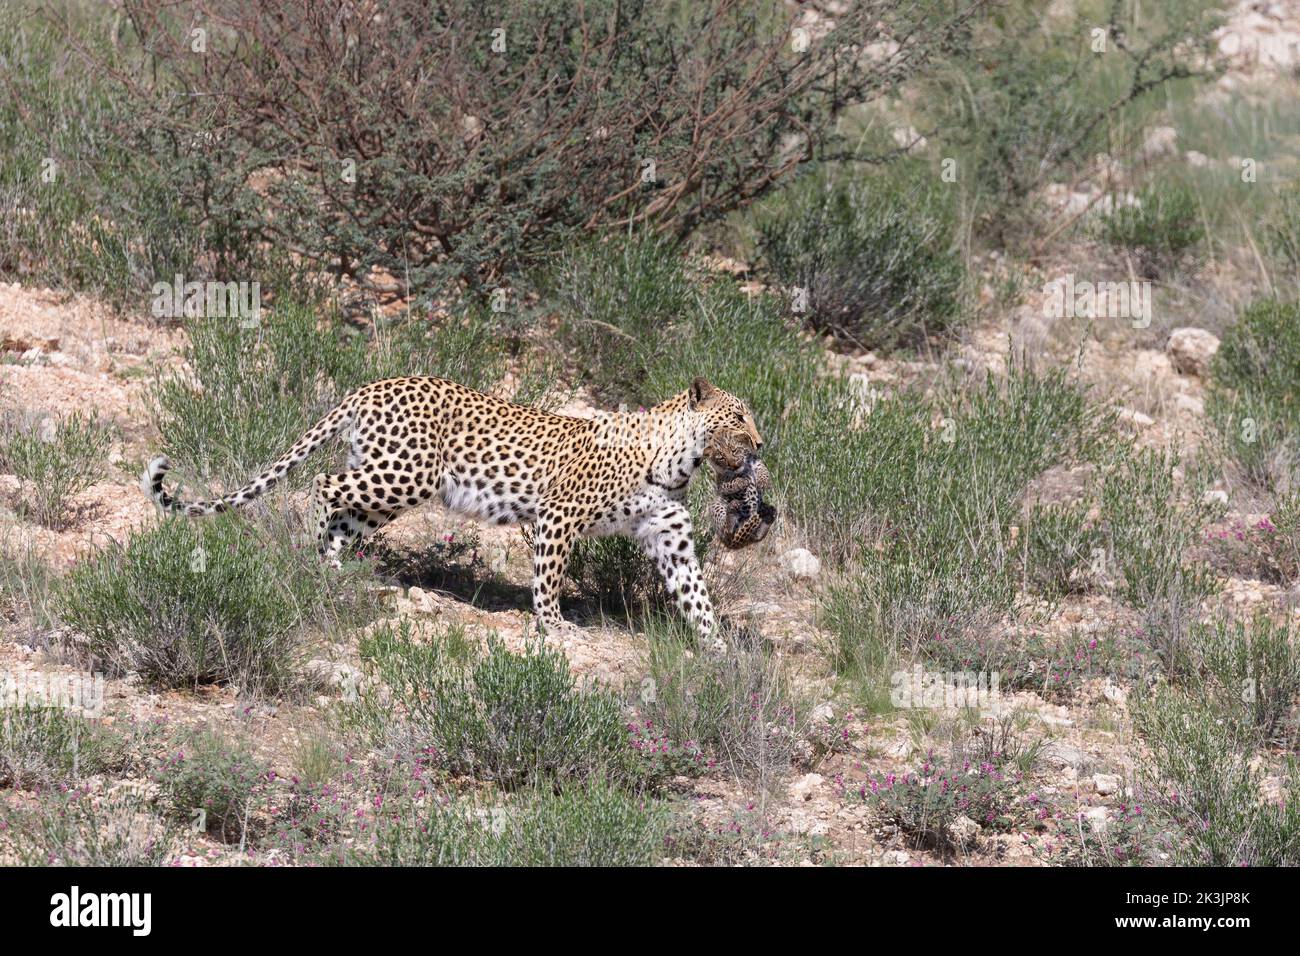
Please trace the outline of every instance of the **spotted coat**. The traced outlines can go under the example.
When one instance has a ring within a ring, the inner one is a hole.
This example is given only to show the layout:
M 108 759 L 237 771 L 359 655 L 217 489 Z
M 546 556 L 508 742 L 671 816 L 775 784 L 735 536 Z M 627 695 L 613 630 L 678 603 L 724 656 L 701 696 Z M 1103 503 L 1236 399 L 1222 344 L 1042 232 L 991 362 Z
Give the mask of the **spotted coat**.
M 187 503 L 174 499 L 163 487 L 170 464 L 164 456 L 149 462 L 140 485 L 164 511 L 199 517 L 242 506 L 268 491 L 326 441 L 345 434 L 350 447 L 345 471 L 316 474 L 312 490 L 321 553 L 334 564 L 347 543 L 368 536 L 402 512 L 435 498 L 448 508 L 487 523 L 532 525 L 534 543 L 532 591 L 535 614 L 544 625 L 560 625 L 559 594 L 568 557 L 578 536 L 631 535 L 654 562 L 681 611 L 706 639 L 714 635 L 714 613 L 692 545 L 692 522 L 684 500 L 692 476 L 706 458 L 719 470 L 733 468 L 763 445 L 750 411 L 739 399 L 699 378 L 685 391 L 644 412 L 603 413 L 591 418 L 562 416 L 496 398 L 450 381 L 428 377 L 402 377 L 375 382 L 355 390 L 300 438 L 285 455 L 227 497 Z

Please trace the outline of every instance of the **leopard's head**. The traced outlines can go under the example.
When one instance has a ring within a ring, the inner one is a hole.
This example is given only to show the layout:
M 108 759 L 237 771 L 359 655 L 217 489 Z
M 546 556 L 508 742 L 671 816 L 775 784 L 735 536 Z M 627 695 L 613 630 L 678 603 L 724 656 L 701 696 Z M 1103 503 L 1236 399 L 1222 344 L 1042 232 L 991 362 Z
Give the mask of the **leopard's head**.
M 741 468 L 747 459 L 757 454 L 764 445 L 751 413 L 743 401 L 701 378 L 696 378 L 688 391 L 688 403 L 691 410 L 704 416 L 709 439 L 705 449 L 705 457 L 717 472 L 733 472 Z

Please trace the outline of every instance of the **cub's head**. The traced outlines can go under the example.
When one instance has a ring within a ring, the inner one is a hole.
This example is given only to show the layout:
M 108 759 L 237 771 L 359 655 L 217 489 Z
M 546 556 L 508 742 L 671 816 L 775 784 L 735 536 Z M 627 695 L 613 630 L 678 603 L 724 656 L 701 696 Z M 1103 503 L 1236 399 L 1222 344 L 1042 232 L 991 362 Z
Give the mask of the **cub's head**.
M 688 391 L 688 405 L 692 411 L 704 416 L 710 438 L 705 450 L 705 456 L 717 471 L 734 471 L 742 467 L 747 458 L 758 453 L 764 445 L 751 413 L 741 400 L 701 378 L 696 378 Z

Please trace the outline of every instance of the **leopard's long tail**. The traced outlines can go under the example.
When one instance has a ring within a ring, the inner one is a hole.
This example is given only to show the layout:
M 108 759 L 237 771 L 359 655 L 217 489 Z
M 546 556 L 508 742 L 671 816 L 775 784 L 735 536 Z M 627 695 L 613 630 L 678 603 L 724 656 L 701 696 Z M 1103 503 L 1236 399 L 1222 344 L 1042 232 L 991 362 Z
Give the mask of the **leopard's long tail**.
M 335 437 L 352 424 L 357 403 L 355 393 L 346 398 L 323 418 L 304 433 L 290 449 L 266 470 L 231 494 L 217 499 L 203 500 L 186 503 L 168 494 L 163 487 L 163 481 L 171 466 L 167 456 L 159 456 L 150 461 L 141 477 L 140 487 L 163 512 L 195 517 L 209 515 L 244 506 L 269 490 L 320 446 Z

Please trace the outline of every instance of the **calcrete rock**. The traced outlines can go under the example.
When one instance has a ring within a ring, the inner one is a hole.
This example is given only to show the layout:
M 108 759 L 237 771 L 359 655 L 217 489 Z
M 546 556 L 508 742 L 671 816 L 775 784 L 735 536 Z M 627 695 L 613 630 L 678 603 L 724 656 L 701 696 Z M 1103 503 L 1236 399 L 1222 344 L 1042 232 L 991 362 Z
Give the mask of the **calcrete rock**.
M 1220 346 L 1220 341 L 1215 335 L 1203 329 L 1188 327 L 1172 330 L 1166 348 L 1172 364 L 1177 371 L 1183 374 L 1202 376 L 1208 371 L 1210 362 Z
M 804 580 L 814 580 L 820 575 L 820 560 L 807 549 L 803 548 L 794 548 L 784 553 L 780 559 L 781 566 L 791 577 Z

